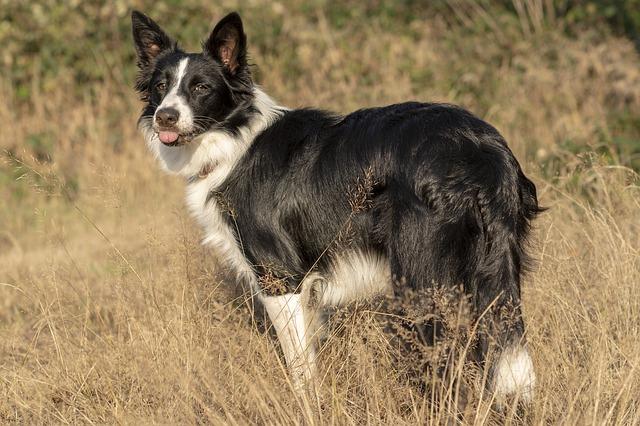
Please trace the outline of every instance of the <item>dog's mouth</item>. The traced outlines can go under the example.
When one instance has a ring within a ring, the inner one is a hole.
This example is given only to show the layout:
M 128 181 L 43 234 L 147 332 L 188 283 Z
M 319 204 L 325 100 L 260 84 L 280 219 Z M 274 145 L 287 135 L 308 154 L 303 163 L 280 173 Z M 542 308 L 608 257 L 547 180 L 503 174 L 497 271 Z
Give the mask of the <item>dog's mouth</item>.
M 160 142 L 167 146 L 178 146 L 183 145 L 189 142 L 196 136 L 194 132 L 186 133 L 181 133 L 173 129 L 157 129 L 156 133 Z

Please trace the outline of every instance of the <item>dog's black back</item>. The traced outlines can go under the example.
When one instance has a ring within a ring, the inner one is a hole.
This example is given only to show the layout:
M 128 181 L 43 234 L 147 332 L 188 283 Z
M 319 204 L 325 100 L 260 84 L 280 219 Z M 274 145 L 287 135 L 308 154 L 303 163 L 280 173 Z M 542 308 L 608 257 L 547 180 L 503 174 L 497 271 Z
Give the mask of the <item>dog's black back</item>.
M 412 287 L 461 284 L 486 304 L 501 290 L 508 297 L 519 297 L 520 273 L 526 260 L 524 246 L 530 221 L 538 211 L 535 187 L 524 175 L 504 140 L 494 128 L 460 108 L 439 104 L 407 103 L 380 108 L 361 110 L 343 117 L 308 109 L 289 111 L 258 137 L 223 186 L 224 196 L 233 208 L 239 239 L 252 263 L 285 280 L 290 291 L 294 291 L 303 277 L 316 267 L 322 268 L 333 253 L 351 249 L 375 250 L 386 255 L 391 261 L 393 276 Z

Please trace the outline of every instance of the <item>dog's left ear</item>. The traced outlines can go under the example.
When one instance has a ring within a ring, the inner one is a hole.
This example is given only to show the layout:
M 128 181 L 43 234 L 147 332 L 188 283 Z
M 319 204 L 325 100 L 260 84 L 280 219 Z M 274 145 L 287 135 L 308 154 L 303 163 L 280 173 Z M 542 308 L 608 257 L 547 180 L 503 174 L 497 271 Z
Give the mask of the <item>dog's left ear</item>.
M 214 59 L 218 60 L 231 75 L 235 75 L 240 68 L 246 67 L 246 36 L 243 30 L 243 26 L 242 21 L 238 13 L 232 12 L 225 17 L 216 25 L 203 47 L 206 53 L 210 54 Z

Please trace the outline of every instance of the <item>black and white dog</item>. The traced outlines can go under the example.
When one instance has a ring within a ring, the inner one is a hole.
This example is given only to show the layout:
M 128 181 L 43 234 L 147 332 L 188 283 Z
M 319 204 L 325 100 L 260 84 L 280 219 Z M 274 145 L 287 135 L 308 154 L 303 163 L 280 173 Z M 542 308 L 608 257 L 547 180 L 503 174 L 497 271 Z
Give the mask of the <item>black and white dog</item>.
M 210 246 L 238 280 L 253 290 L 273 323 L 287 363 L 298 383 L 304 383 L 313 373 L 315 361 L 312 318 L 318 310 L 382 293 L 399 295 L 405 289 L 424 289 L 436 286 L 463 288 L 472 305 L 475 318 L 489 323 L 478 343 L 479 363 L 489 370 L 490 386 L 497 398 L 517 394 L 526 401 L 531 399 L 535 380 L 532 362 L 526 347 L 520 305 L 521 276 L 526 262 L 525 243 L 531 221 L 539 211 L 534 184 L 526 178 L 502 136 L 491 126 L 456 106 L 413 102 L 362 110 L 343 116 L 315 109 L 292 110 L 279 106 L 253 83 L 247 61 L 246 38 L 239 14 L 231 13 L 216 25 L 199 53 L 185 53 L 151 18 L 133 11 L 132 23 L 139 70 L 136 87 L 146 105 L 138 123 L 148 146 L 166 171 L 187 178 L 187 205 L 205 231 L 204 244 Z M 490 348 L 499 351 L 494 363 L 483 362 Z M 507 310 L 513 320 L 502 318 Z

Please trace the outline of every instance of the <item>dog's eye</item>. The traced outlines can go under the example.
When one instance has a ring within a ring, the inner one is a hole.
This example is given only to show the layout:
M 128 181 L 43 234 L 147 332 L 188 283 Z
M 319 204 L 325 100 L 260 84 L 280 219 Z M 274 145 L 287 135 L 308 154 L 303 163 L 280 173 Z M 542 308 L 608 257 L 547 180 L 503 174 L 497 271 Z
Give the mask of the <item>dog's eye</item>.
M 205 93 L 209 90 L 209 86 L 205 84 L 201 83 L 198 84 L 193 87 L 193 92 L 199 94 Z
M 156 84 L 156 89 L 160 92 L 164 92 L 166 89 L 166 83 L 162 82 L 160 82 Z

